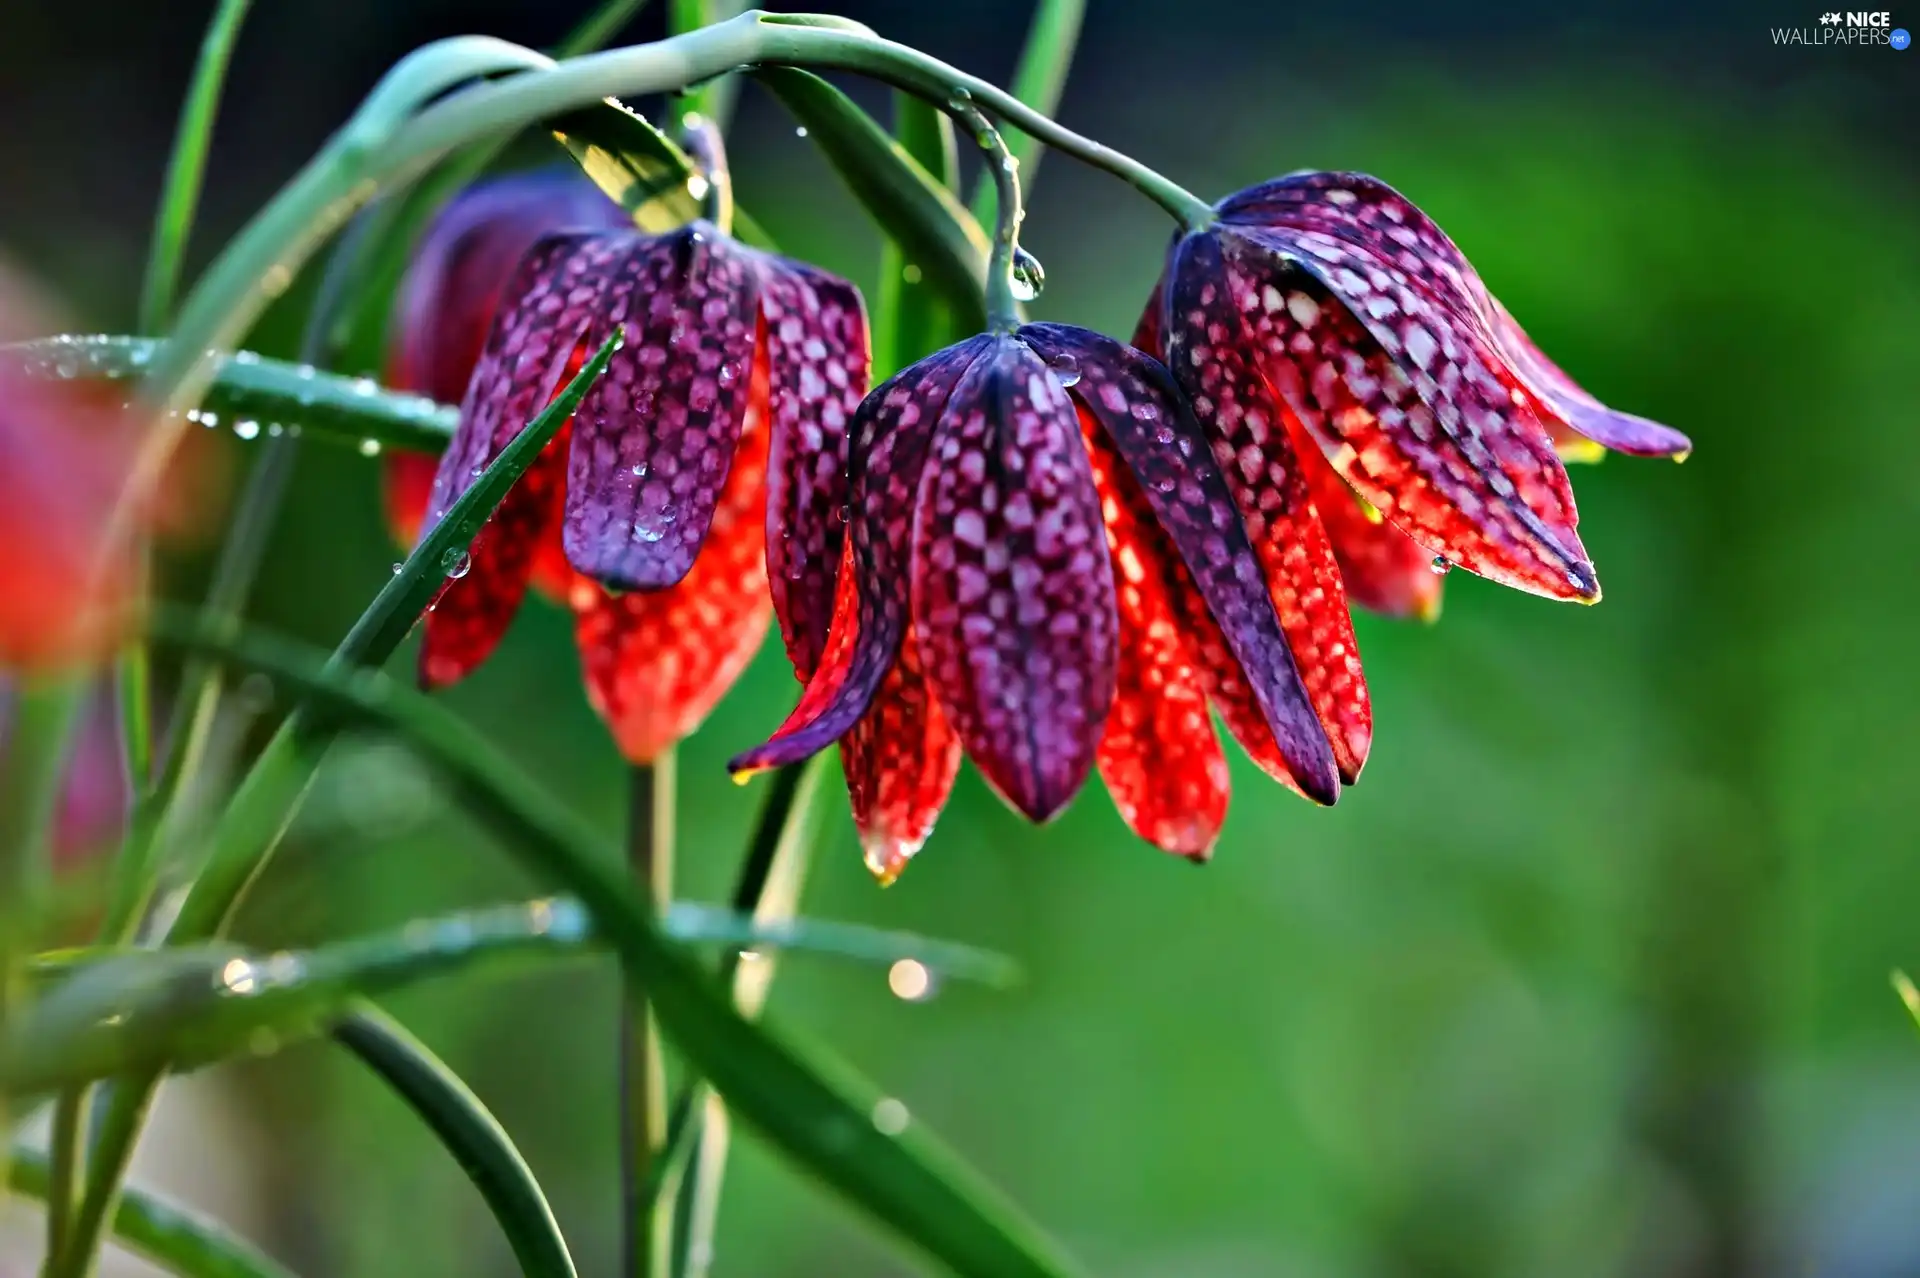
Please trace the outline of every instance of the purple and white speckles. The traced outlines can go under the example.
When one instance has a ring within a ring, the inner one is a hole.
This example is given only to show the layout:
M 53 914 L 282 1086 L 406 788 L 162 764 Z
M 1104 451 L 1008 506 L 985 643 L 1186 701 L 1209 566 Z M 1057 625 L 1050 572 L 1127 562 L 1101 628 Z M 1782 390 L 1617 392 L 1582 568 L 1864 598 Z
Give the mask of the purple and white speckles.
M 736 773 L 781 765 L 807 757 L 842 737 L 862 717 L 895 660 L 907 624 L 910 590 L 910 535 L 922 496 L 936 429 L 951 394 L 989 342 L 984 336 L 942 350 L 896 375 L 866 396 L 850 425 L 849 462 L 851 521 L 827 648 L 793 712 L 768 742 L 735 758 L 729 766 Z
M 752 259 L 703 222 L 669 235 L 632 241 L 601 289 L 602 323 L 625 325 L 628 340 L 576 413 L 563 535 L 567 556 L 577 570 L 616 588 L 645 590 L 669 587 L 689 572 L 711 521 L 745 417 L 759 315 L 759 274 Z
M 1019 333 L 1049 362 L 1071 357 L 1081 375 L 1071 393 L 1094 419 L 1134 476 L 1156 523 L 1172 543 L 1246 680 L 1293 778 L 1314 798 L 1329 804 L 1339 796 L 1338 775 L 1327 733 L 1318 719 L 1280 625 L 1256 552 L 1248 537 L 1231 492 L 1198 425 L 1180 397 L 1170 375 L 1159 363 L 1107 337 L 1061 325 L 1033 324 Z
M 1073 403 L 1040 356 L 1016 338 L 996 336 L 949 398 L 935 444 L 935 461 L 914 525 L 913 624 L 928 675 L 948 719 L 982 772 L 1010 803 L 1035 821 L 1048 819 L 1067 803 L 1092 769 L 1114 690 L 1116 621 L 1111 563 L 1093 479 Z
M 766 504 L 767 566 L 773 603 L 791 661 L 802 680 L 811 676 L 824 651 L 834 603 L 835 581 L 850 513 L 847 468 L 848 425 L 867 390 L 870 362 L 866 316 L 858 290 L 834 277 L 779 258 L 761 257 L 761 304 L 770 381 L 769 414 L 773 429 Z

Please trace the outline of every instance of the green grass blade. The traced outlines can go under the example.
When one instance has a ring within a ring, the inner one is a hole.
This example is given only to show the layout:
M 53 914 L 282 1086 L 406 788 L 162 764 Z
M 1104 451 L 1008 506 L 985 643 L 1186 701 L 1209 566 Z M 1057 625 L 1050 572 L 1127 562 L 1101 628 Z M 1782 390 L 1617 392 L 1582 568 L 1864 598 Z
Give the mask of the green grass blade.
M 179 1278 L 294 1278 L 293 1273 L 250 1245 L 229 1235 L 221 1226 L 183 1208 L 131 1187 L 119 1202 L 111 1224 L 111 1233 L 123 1246 Z M 13 1192 L 30 1199 L 45 1201 L 49 1191 L 49 1171 L 44 1153 L 15 1146 L 8 1172 L 8 1186 Z
M 883 241 L 873 336 L 875 382 L 958 339 L 952 310 L 925 281 L 922 268 L 910 264 L 898 244 L 890 236 Z M 894 93 L 895 136 L 901 148 L 949 191 L 959 190 L 958 154 L 953 124 L 945 112 L 913 94 Z
M 234 45 L 251 0 L 221 0 L 205 33 L 190 88 L 181 111 L 155 222 L 139 310 L 140 328 L 149 334 L 161 331 L 167 324 L 178 287 L 182 259 L 199 200 L 215 117 Z
M 352 447 L 371 455 L 388 448 L 435 453 L 443 449 L 458 421 L 458 406 L 440 404 L 425 397 L 383 388 L 371 379 L 347 377 L 321 371 L 309 365 L 268 358 L 243 351 L 218 358 L 201 408 L 190 416 L 208 428 L 229 430 L 244 439 L 273 438 L 290 432 Z M 32 376 L 127 384 L 129 394 L 162 343 L 154 339 L 117 335 L 64 335 L 0 347 L 0 358 Z
M 849 98 L 817 75 L 789 68 L 763 66 L 752 71 L 801 124 L 883 232 L 898 243 L 908 263 L 918 266 L 929 286 L 950 306 L 962 330 L 977 331 L 986 324 L 982 290 L 988 251 L 988 240 L 979 225 L 948 189 Z
M 312 950 L 255 957 L 236 947 L 215 945 L 129 953 L 81 967 L 13 1021 L 0 1041 L 0 1085 L 10 1095 L 25 1096 L 102 1078 L 164 1069 L 182 1071 L 326 1032 L 366 998 L 406 988 L 431 978 L 492 963 L 578 950 L 586 930 L 585 916 L 576 904 L 540 901 L 425 920 L 393 932 L 338 942 Z
M 577 1273 L 552 1210 L 526 1162 L 496 1118 L 451 1069 L 386 1013 L 367 1006 L 336 1026 L 333 1037 L 377 1075 L 421 1118 L 474 1184 L 508 1240 L 525 1278 L 575 1278 Z
M 1061 1251 L 946 1148 L 910 1122 L 904 1129 L 874 1121 L 882 1096 L 839 1064 L 745 1019 L 691 955 L 664 935 L 638 891 L 568 809 L 557 804 L 443 707 L 391 680 L 368 673 L 350 678 L 288 644 L 186 632 L 162 616 L 156 632 L 191 652 L 267 674 L 323 711 L 325 722 L 356 723 L 396 733 L 442 774 L 465 808 L 488 824 L 531 871 L 556 881 L 579 899 L 617 955 L 630 983 L 643 982 L 667 1036 L 728 1103 L 729 1108 L 809 1172 L 959 1274 L 974 1278 L 1046 1278 L 1078 1272 Z
M 1038 0 L 1033 18 L 1012 85 L 1012 92 L 1019 100 L 1047 116 L 1055 114 L 1068 75 L 1084 17 L 1085 0 Z M 1011 154 L 1020 162 L 1023 187 L 1030 200 L 1033 180 L 1045 148 L 1030 136 L 1016 130 L 1002 130 Z M 989 174 L 981 176 L 971 208 L 981 225 L 992 224 L 997 197 Z

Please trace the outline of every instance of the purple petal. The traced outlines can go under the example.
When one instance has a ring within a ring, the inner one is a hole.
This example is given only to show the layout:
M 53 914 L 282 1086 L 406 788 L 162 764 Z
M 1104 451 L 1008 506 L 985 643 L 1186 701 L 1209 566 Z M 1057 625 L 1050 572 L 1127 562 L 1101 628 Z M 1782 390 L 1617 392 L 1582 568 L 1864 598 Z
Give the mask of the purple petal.
M 1035 821 L 1047 820 L 1069 801 L 1092 769 L 1115 687 L 1117 619 L 1112 574 L 1098 496 L 1072 401 L 1044 360 L 1016 338 L 999 335 L 956 388 L 941 421 L 929 486 L 914 522 L 913 627 L 929 677 L 948 719 L 984 775 L 1014 806 Z
M 772 429 L 766 501 L 767 567 L 773 603 L 791 661 L 802 679 L 810 678 L 825 649 L 850 502 L 847 472 L 847 428 L 867 389 L 870 361 L 866 317 L 859 291 L 843 280 L 783 259 L 768 258 L 763 266 L 761 299 L 770 383 L 769 417 Z
M 1692 450 L 1691 440 L 1679 431 L 1642 417 L 1612 410 L 1590 395 L 1539 350 L 1502 304 L 1493 299 L 1496 316 L 1496 337 L 1516 376 L 1556 415 L 1579 433 L 1608 449 L 1632 455 L 1684 459 Z
M 807 757 L 842 737 L 859 721 L 894 662 L 905 630 L 910 594 L 908 542 L 923 495 L 934 434 L 951 395 L 990 340 L 977 337 L 924 358 L 873 390 L 860 405 L 850 427 L 851 580 L 841 577 L 829 645 L 794 711 L 768 742 L 733 759 L 730 769 L 736 773 L 783 765 Z
M 759 285 L 752 260 L 706 223 L 696 223 L 666 236 L 631 239 L 602 287 L 602 315 L 626 327 L 627 343 L 583 402 L 575 417 L 564 525 L 565 552 L 576 569 L 618 589 L 652 590 L 674 585 L 690 570 L 706 534 L 732 461 L 747 406 L 758 322 Z
M 1293 775 L 1317 801 L 1334 803 L 1340 788 L 1330 742 L 1303 684 L 1233 496 L 1198 425 L 1165 368 L 1155 360 L 1104 335 L 1062 325 L 1032 323 L 1019 334 L 1056 369 L 1069 359 L 1080 378 L 1071 392 L 1102 429 L 1135 476 L 1157 522 L 1168 535 L 1242 671 Z

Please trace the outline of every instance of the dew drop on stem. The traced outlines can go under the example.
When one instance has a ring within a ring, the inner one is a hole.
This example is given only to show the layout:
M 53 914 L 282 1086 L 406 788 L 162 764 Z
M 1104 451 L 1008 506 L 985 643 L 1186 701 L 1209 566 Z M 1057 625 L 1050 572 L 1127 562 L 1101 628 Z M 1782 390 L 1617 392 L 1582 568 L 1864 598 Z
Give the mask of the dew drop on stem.
M 1038 259 L 1023 248 L 1015 248 L 1012 266 L 1012 292 L 1015 299 L 1023 302 L 1034 301 L 1044 291 L 1045 279 L 1044 268 Z

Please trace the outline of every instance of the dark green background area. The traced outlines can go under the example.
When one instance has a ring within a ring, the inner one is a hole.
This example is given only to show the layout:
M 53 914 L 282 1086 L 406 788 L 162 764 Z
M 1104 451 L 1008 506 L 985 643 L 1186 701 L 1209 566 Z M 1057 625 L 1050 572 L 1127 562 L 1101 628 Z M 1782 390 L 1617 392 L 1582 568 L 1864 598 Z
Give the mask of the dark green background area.
M 1547 351 L 1600 397 L 1690 432 L 1698 450 L 1684 467 L 1618 458 L 1573 473 L 1607 600 L 1595 610 L 1547 603 L 1454 573 L 1438 626 L 1358 622 L 1378 723 L 1367 777 L 1332 812 L 1308 808 L 1236 760 L 1234 810 L 1214 864 L 1200 871 L 1132 841 L 1096 784 L 1050 829 L 1024 826 L 968 772 L 922 857 L 885 893 L 866 877 L 840 799 L 805 902 L 810 913 L 961 938 L 1017 955 L 1030 980 L 1012 993 L 951 986 L 923 1006 L 896 1001 L 876 971 L 802 958 L 785 964 L 769 1014 L 832 1044 L 990 1172 L 1104 1277 L 1315 1278 L 1794 1274 L 1863 1278 L 1920 1273 L 1920 1045 L 1886 982 L 1891 967 L 1920 968 L 1920 588 L 1915 386 L 1920 370 L 1920 195 L 1912 145 L 1920 51 L 1774 49 L 1767 26 L 1813 24 L 1818 6 L 1640 5 L 1549 18 L 1496 6 L 1179 5 L 1097 1 L 1063 117 L 1211 195 L 1301 166 L 1369 169 L 1433 213 Z M 36 269 L 97 327 L 125 327 L 166 140 L 203 6 L 90 5 L 85 23 L 48 0 L 7 0 L 0 28 L 0 249 Z M 307 1275 L 510 1274 L 507 1251 L 456 1168 L 357 1067 L 313 1047 L 232 1072 L 275 1193 L 264 1241 Z M 612 975 L 575 969 L 563 977 L 436 987 L 393 1008 L 465 1073 L 527 1150 L 589 1275 L 609 1272 L 613 1250 Z M 343 750 L 245 927 L 259 941 L 294 943 L 530 889 L 388 746 Z M 246 35 L 218 142 L 200 256 L 283 179 L 392 59 L 418 40 L 467 28 L 545 42 L 574 16 L 561 5 L 264 1 Z M 580 693 L 567 622 L 531 606 L 498 657 L 451 699 L 487 734 L 612 831 L 620 814 L 620 766 Z M 273 626 L 331 643 L 389 570 L 371 465 L 312 448 L 274 543 L 257 613 Z M 1035 313 L 1126 333 L 1157 271 L 1165 220 L 1112 180 L 1048 158 L 1025 235 L 1051 282 Z M 726 1278 L 860 1278 L 912 1271 L 855 1216 L 747 1141 L 733 1165 L 716 1272 Z M 748 88 L 734 149 L 740 198 L 792 251 L 871 284 L 877 238 L 791 125 Z M 795 685 L 773 645 L 683 754 L 682 890 L 719 896 L 758 795 L 728 783 L 723 760 L 781 720 Z M 1024 25 L 1024 5 L 866 4 L 854 16 L 987 75 L 1005 76 Z M 279 316 L 261 345 L 286 350 L 292 326 Z

